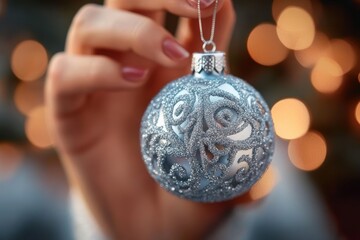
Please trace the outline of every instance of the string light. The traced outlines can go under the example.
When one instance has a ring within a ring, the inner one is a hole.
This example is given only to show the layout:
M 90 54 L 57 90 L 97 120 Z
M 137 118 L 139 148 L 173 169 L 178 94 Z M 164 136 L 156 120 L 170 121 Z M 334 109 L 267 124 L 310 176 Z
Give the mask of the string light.
M 270 165 L 264 174 L 259 181 L 255 184 L 254 185 L 249 192 L 250 198 L 254 200 L 257 200 L 263 198 L 268 195 L 269 195 L 276 185 L 276 184 L 278 180 L 278 175 L 276 171 L 272 165 Z
M 281 13 L 285 8 L 293 6 L 294 7 L 298 7 L 303 9 L 310 13 L 314 12 L 313 11 L 313 7 L 312 4 L 310 0 L 274 0 L 272 4 L 272 14 L 275 21 L 277 21 L 279 16 Z
M 52 142 L 49 136 L 45 114 L 46 110 L 44 106 L 39 107 L 35 108 L 29 113 L 29 116 L 25 124 L 25 129 L 26 135 L 30 142 L 35 146 L 41 148 L 47 148 L 51 146 Z
M 315 35 L 315 25 L 313 20 L 310 14 L 303 9 L 298 7 L 288 7 L 283 10 L 278 19 L 277 24 L 277 33 L 280 40 L 287 48 L 295 50 L 299 50 L 307 48 L 311 45 L 314 39 Z
M 335 61 L 329 58 L 324 57 L 320 59 L 319 60 L 314 67 L 311 73 L 311 82 L 314 88 L 318 91 L 322 93 L 332 93 L 339 89 L 343 81 L 343 73 L 341 68 L 339 64 Z
M 277 36 L 276 31 L 276 27 L 271 24 L 264 23 L 259 25 L 253 29 L 248 38 L 247 44 L 247 48 L 249 53 L 253 60 L 262 65 L 269 66 L 277 64 L 283 61 L 287 57 L 289 50 L 283 46 Z
M 32 40 L 25 40 L 17 45 L 14 50 L 12 54 L 11 61 L 11 67 L 14 74 L 20 79 L 24 81 L 33 81 L 38 79 L 45 73 L 47 66 L 48 62 L 48 58 L 47 53 L 43 45 L 36 41 Z
M 288 148 L 288 152 L 290 160 L 294 166 L 302 170 L 306 171 L 310 171 L 314 170 L 318 168 L 322 165 L 325 160 L 327 152 L 327 148 L 325 138 L 319 133 L 314 131 L 310 131 L 300 138 L 296 139 L 290 141 Z
M 43 82 L 37 81 L 33 82 L 23 82 L 19 84 L 18 85 L 15 90 L 14 97 L 14 101 L 16 106 L 19 111 L 25 115 L 29 115 L 32 109 L 39 106 L 43 104 L 44 100 L 43 91 Z
M 313 67 L 320 58 L 325 56 L 328 51 L 330 47 L 330 41 L 326 35 L 320 32 L 317 32 L 315 36 L 314 40 L 310 47 L 302 50 L 296 51 L 295 52 L 295 56 L 297 60 L 302 66 L 307 68 L 312 67 Z
M 356 121 L 360 124 L 360 101 L 359 101 L 355 109 L 355 117 Z
M 272 108 L 271 111 L 274 123 L 275 131 L 278 136 L 284 139 L 295 139 L 300 137 L 304 135 L 308 131 L 310 124 L 310 115 L 308 110 L 305 104 L 301 101 L 297 99 L 293 98 L 289 98 L 278 101 Z
M 335 39 L 330 42 L 330 50 L 328 54 L 329 57 L 333 59 L 339 64 L 342 69 L 343 73 L 347 73 L 348 72 L 355 66 L 356 62 L 356 54 L 354 49 L 351 44 L 344 40 L 340 39 Z

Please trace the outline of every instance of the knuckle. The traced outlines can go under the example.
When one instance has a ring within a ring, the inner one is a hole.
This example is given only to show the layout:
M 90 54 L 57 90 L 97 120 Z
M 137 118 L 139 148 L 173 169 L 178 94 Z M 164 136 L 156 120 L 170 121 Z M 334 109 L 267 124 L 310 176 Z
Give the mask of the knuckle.
M 89 70 L 87 71 L 87 75 L 86 77 L 89 82 L 96 82 L 100 80 L 98 79 L 107 79 L 107 77 L 106 70 L 110 68 L 112 66 L 111 65 L 108 60 L 104 57 L 99 57 L 93 58 L 89 64 Z
M 72 28 L 76 30 L 82 29 L 86 27 L 93 18 L 98 14 L 99 10 L 99 6 L 95 4 L 87 4 L 80 8 L 80 9 L 75 16 L 72 23 Z
M 130 38 L 135 40 L 133 43 L 135 48 L 137 49 L 141 49 L 144 44 L 144 39 L 149 39 L 153 38 L 150 36 L 159 36 L 159 28 L 160 28 L 156 23 L 151 20 L 147 18 L 144 17 L 140 19 L 132 30 L 131 35 L 132 33 L 132 38 Z
M 66 56 L 64 53 L 56 53 L 52 58 L 50 62 L 47 76 L 49 80 L 57 82 L 62 80 L 65 66 Z
M 132 34 L 135 40 L 136 39 L 139 37 L 144 37 L 145 32 L 149 31 L 149 30 L 154 28 L 153 23 L 150 19 L 143 17 L 137 22 L 137 23 L 134 27 L 132 31 Z

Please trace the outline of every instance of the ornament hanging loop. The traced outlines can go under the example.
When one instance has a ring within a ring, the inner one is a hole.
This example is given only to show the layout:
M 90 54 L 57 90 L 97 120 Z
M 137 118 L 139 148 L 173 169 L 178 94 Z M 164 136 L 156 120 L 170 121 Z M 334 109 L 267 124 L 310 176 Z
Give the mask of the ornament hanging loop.
M 203 51 L 207 53 L 210 52 L 215 52 L 216 50 L 216 45 L 214 41 L 205 41 L 202 46 Z
M 208 53 L 209 52 L 215 52 L 216 50 L 216 45 L 214 41 L 214 36 L 216 25 L 216 17 L 218 5 L 218 0 L 215 1 L 215 4 L 213 13 L 211 31 L 210 36 L 208 40 L 206 40 L 204 36 L 202 24 L 201 9 L 201 0 L 198 0 L 197 8 L 198 12 L 199 28 L 200 32 L 200 36 L 203 43 L 203 45 L 202 47 L 204 52 Z M 208 49 L 211 48 L 210 50 Z

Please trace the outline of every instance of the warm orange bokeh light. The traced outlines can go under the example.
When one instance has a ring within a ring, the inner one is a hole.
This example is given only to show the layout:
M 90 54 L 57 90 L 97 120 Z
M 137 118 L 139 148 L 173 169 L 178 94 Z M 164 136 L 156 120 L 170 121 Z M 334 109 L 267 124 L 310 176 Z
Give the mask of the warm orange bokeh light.
M 270 194 L 274 187 L 275 187 L 278 180 L 277 172 L 276 171 L 272 165 L 269 166 L 269 167 L 261 178 L 258 182 L 254 184 L 254 186 L 250 189 L 249 194 L 251 198 L 251 199 L 256 200 L 260 199 Z
M 23 153 L 15 146 L 9 143 L 0 143 L 0 180 L 8 178 L 14 173 L 19 166 L 21 162 L 23 157 Z
M 326 54 L 329 48 L 330 44 L 330 42 L 328 38 L 325 34 L 318 32 L 315 36 L 314 40 L 310 47 L 302 50 L 296 51 L 295 52 L 295 56 L 299 63 L 304 67 L 310 67 L 314 66 L 317 61 Z
M 282 44 L 278 38 L 276 32 L 276 27 L 271 24 L 264 23 L 259 25 L 253 29 L 248 38 L 247 44 L 247 48 L 249 53 L 253 60 L 262 65 L 269 66 L 277 64 L 283 61 L 287 56 L 289 51 Z
M 26 135 L 29 140 L 33 145 L 38 147 L 41 148 L 46 148 L 51 146 L 52 142 L 49 136 L 45 115 L 45 111 L 46 111 L 45 107 L 41 106 L 41 107 L 34 108 L 30 113 L 25 125 L 25 129 Z
M 278 136 L 284 139 L 295 139 L 300 137 L 304 135 L 308 131 L 310 124 L 310 115 L 308 110 L 304 103 L 297 99 L 293 98 L 287 98 L 289 99 L 284 99 L 278 102 L 272 107 L 271 112 L 273 118 L 275 131 Z
M 48 58 L 47 53 L 44 47 L 39 42 L 32 40 L 27 40 L 18 44 L 14 50 L 12 54 L 11 63 L 11 67 L 14 74 L 20 79 L 24 81 L 33 81 L 38 79 L 45 73 L 47 66 L 48 62 Z
M 305 10 L 310 13 L 314 12 L 313 11 L 313 9 L 312 4 L 310 0 L 274 0 L 272 4 L 272 14 L 275 21 L 277 21 L 279 16 L 284 9 L 291 6 L 298 7 L 299 7 Z
M 280 15 L 278 19 L 277 26 L 277 33 L 280 40 L 287 48 L 295 50 L 300 50 L 308 48 L 312 43 L 314 39 L 315 35 L 315 25 L 313 20 L 310 14 L 301 8 L 297 7 L 286 7 Z
M 354 49 L 351 44 L 344 40 L 340 39 L 335 39 L 330 42 L 329 57 L 333 59 L 339 64 L 345 74 L 346 73 L 348 72 L 355 66 L 356 62 L 356 54 Z
M 44 100 L 43 99 L 43 83 L 38 81 L 34 82 L 23 82 L 19 84 L 18 85 L 15 90 L 14 99 L 15 104 L 18 110 L 25 115 L 28 115 L 32 109 L 39 106 L 43 104 Z
M 323 163 L 326 157 L 327 152 L 327 148 L 326 143 L 324 138 L 321 134 L 317 132 L 311 131 L 299 139 L 291 140 L 288 147 L 288 152 L 290 160 L 293 164 L 293 165 L 302 170 L 307 171 L 311 171 L 316 169 L 320 167 Z
M 359 101 L 355 109 L 355 117 L 356 121 L 360 124 L 360 101 Z
M 311 73 L 311 82 L 314 88 L 318 91 L 322 93 L 332 93 L 339 89 L 343 81 L 343 73 L 341 68 L 338 63 L 333 60 L 329 58 L 321 58 L 316 64 L 313 69 Z

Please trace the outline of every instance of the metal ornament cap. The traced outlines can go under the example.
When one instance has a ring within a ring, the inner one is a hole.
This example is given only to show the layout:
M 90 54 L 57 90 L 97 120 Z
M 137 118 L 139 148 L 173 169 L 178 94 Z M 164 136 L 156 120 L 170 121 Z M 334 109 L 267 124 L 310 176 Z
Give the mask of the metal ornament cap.
M 211 74 L 215 75 L 224 74 L 226 70 L 226 57 L 224 52 L 219 51 L 217 52 L 195 53 L 193 53 L 192 60 L 191 70 L 194 75 L 196 76 L 200 76 L 204 74 L 210 75 Z
M 251 86 L 244 81 L 234 76 L 225 74 L 226 68 L 225 52 L 208 52 L 206 53 L 193 53 L 192 74 L 180 78 L 168 84 L 153 98 L 143 116 L 140 129 L 141 149 L 144 161 L 151 176 L 166 190 L 182 198 L 200 202 L 220 202 L 236 197 L 248 191 L 260 178 L 270 164 L 274 149 L 274 130 L 269 108 L 259 93 Z

